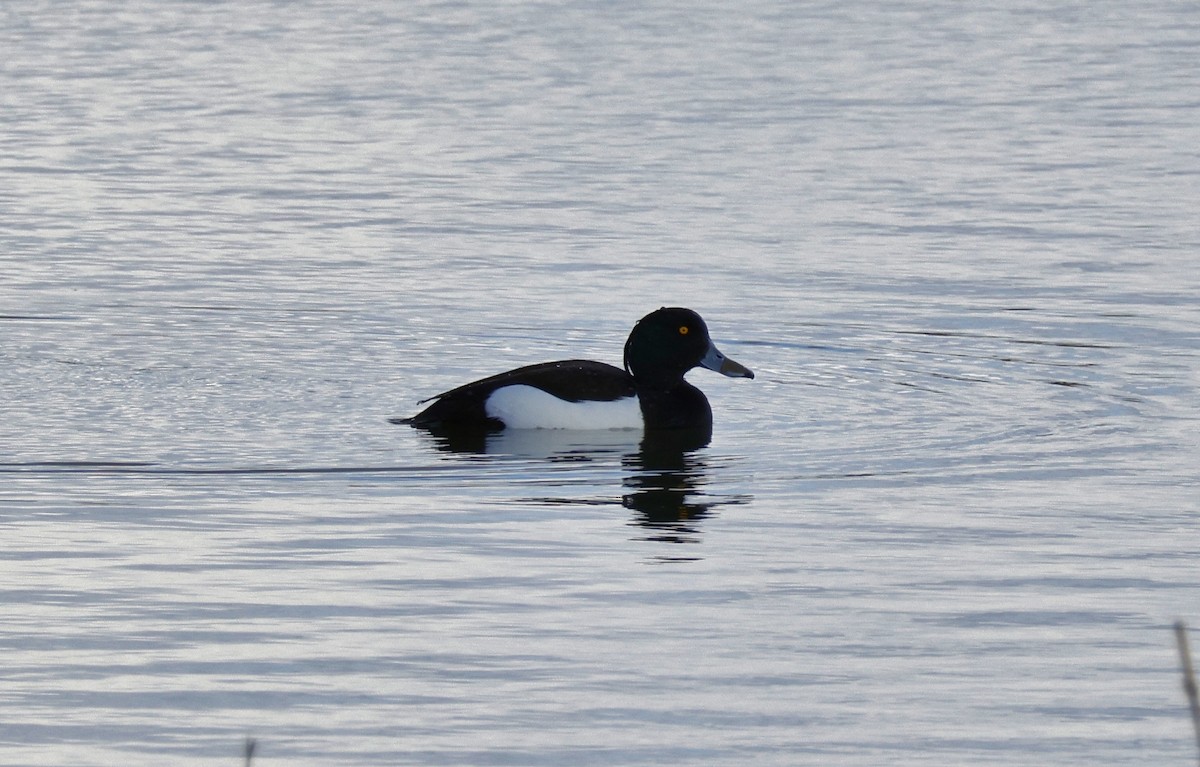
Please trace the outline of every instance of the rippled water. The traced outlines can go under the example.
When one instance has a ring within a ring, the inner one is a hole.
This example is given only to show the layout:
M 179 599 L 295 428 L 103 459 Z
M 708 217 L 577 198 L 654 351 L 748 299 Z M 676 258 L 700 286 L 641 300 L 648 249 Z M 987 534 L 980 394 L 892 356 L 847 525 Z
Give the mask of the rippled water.
M 2 10 L 0 84 L 6 117 L 0 136 L 0 580 L 4 601 L 0 761 L 12 764 L 237 764 L 245 736 L 257 738 L 256 764 L 1185 764 L 1195 758 L 1169 627 L 1177 617 L 1200 623 L 1195 572 L 1200 363 L 1200 106 L 1194 89 L 1200 15 L 1189 3 L 1034 4 L 965 10 L 956 4 L 537 5 L 108 4 L 25 2 Z M 387 421 L 446 387 L 521 364 L 580 355 L 617 364 L 631 323 L 664 303 L 699 309 L 722 349 L 757 372 L 754 382 L 695 372 L 716 413 L 712 445 L 683 453 L 649 451 L 628 434 L 509 434 L 458 449 Z

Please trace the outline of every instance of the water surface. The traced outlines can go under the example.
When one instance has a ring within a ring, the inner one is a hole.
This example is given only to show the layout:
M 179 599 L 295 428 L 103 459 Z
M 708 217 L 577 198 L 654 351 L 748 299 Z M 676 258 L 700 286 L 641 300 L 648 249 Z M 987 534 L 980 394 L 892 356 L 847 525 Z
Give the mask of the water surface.
M 3 10 L 5 128 L 0 133 L 0 495 L 3 680 L 0 753 L 9 764 L 233 764 L 249 734 L 262 764 L 1184 764 L 1195 757 L 1169 627 L 1180 616 L 1200 625 L 1195 569 L 1198 468 L 1200 121 L 1193 87 L 1200 16 L 1188 3 L 1033 4 L 964 10 L 954 4 L 633 5 L 295 4 L 31 4 Z M 524 363 L 583 356 L 616 364 L 632 322 L 662 304 L 700 310 L 722 349 L 757 372 L 753 382 L 693 372 L 714 405 L 716 428 L 707 448 L 662 455 L 627 434 L 506 434 L 463 451 L 388 421 L 437 391 Z

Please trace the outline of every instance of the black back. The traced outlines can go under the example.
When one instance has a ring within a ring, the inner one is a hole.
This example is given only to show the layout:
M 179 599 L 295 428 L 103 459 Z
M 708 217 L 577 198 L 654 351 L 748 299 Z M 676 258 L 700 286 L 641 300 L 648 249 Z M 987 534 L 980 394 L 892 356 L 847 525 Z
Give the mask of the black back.
M 633 377 L 625 371 L 608 364 L 587 360 L 567 360 L 529 365 L 466 384 L 433 397 L 434 402 L 419 414 L 403 422 L 418 428 L 467 427 L 503 428 L 503 423 L 486 415 L 485 404 L 488 398 L 496 389 L 506 386 L 522 384 L 535 387 L 566 401 L 577 402 L 587 400 L 612 401 L 636 394 Z

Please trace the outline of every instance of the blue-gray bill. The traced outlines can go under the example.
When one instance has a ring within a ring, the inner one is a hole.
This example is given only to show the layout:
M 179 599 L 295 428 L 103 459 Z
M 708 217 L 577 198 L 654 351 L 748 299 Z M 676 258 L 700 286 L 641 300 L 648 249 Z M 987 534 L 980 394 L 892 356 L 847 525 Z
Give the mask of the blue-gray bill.
M 753 379 L 755 374 L 749 369 L 721 353 L 714 344 L 710 344 L 707 353 L 700 363 L 701 366 L 730 377 L 743 377 Z

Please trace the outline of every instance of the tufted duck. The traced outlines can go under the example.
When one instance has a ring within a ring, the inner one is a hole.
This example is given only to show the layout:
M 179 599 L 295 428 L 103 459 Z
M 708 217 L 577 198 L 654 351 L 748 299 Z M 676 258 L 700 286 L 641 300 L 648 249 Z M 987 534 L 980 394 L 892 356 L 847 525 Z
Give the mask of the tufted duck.
M 522 429 L 629 429 L 662 430 L 683 429 L 711 433 L 712 412 L 704 393 L 684 380 L 684 374 L 698 365 L 732 377 L 754 378 L 751 370 L 721 354 L 711 340 L 705 322 L 696 312 L 685 308 L 662 308 L 643 317 L 633 328 L 624 348 L 624 370 L 597 361 L 569 360 L 531 365 L 472 382 L 422 401 L 433 403 L 412 418 L 393 420 L 432 431 Z

